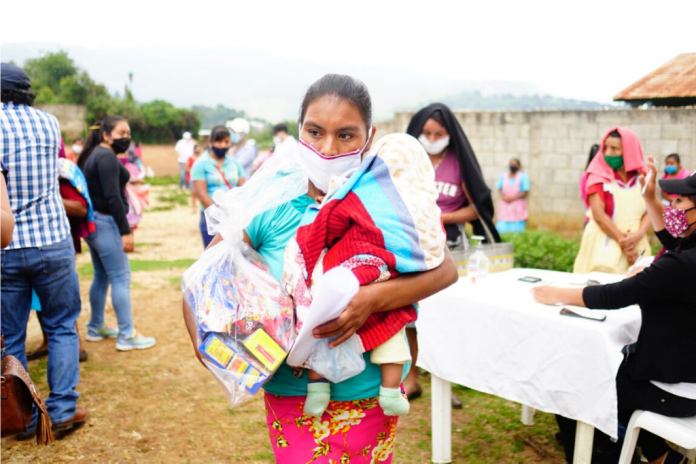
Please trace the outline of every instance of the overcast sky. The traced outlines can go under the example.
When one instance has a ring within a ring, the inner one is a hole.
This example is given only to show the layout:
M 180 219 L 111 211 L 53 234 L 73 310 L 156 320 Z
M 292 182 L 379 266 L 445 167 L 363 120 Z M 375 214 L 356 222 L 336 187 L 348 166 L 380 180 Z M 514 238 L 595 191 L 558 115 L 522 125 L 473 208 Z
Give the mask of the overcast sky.
M 299 0 L 162 2 L 125 0 L 108 2 L 85 1 L 26 0 L 2 6 L 1 44 L 48 42 L 100 50 L 156 45 L 168 50 L 181 50 L 180 62 L 187 63 L 187 51 L 216 46 L 251 50 L 282 59 L 349 70 L 376 66 L 400 71 L 389 79 L 398 79 L 400 74 L 418 74 L 432 86 L 441 78 L 475 81 L 510 81 L 526 83 L 544 93 L 562 97 L 609 102 L 614 94 L 680 53 L 696 52 L 696 0 L 622 1 L 595 0 L 569 1 L 528 1 L 368 0 L 332 1 Z M 108 51 L 104 52 L 103 67 L 109 68 Z M 158 56 L 151 56 L 152 65 L 156 67 Z M 213 73 L 216 63 L 205 63 Z M 114 74 L 128 71 L 113 69 Z M 290 76 L 296 69 L 286 69 Z

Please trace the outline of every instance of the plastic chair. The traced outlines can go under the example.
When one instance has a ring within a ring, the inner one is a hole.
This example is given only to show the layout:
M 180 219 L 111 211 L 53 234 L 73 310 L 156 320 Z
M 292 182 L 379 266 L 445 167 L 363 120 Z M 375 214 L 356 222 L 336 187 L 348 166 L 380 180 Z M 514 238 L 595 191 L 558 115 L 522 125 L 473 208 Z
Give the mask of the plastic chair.
M 652 412 L 638 410 L 633 413 L 627 429 L 625 439 L 619 461 L 619 464 L 630 464 L 634 453 L 640 431 L 642 429 L 649 431 L 675 444 L 680 447 L 690 461 L 693 461 L 696 457 L 696 417 L 686 418 L 676 418 L 664 416 Z

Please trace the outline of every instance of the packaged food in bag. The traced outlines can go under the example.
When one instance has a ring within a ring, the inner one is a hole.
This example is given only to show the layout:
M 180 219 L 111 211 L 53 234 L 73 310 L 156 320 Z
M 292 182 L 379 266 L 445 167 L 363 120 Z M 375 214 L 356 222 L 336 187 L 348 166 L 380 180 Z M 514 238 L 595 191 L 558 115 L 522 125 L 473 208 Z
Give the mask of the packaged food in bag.
M 281 285 L 271 274 L 263 258 L 242 240 L 244 230 L 255 216 L 307 192 L 307 179 L 290 156 L 269 159 L 243 187 L 229 191 L 215 198 L 217 203 L 206 210 L 210 234 L 221 234 L 224 240 L 207 250 L 184 274 L 182 281 L 182 292 L 194 318 L 197 330 L 196 344 L 205 364 L 223 388 L 233 407 L 255 395 L 284 361 L 295 340 L 294 313 L 293 302 Z

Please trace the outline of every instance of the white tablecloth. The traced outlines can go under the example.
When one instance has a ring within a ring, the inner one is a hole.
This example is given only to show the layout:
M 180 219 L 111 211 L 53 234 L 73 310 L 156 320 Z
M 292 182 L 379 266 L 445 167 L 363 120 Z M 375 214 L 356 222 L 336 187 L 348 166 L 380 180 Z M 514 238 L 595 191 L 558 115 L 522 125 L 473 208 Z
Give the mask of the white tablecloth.
M 457 284 L 422 302 L 417 324 L 419 348 L 418 366 L 448 381 L 530 406 L 549 413 L 555 413 L 590 424 L 615 438 L 617 434 L 617 400 L 615 377 L 623 358 L 621 348 L 636 341 L 641 322 L 639 307 L 633 307 L 615 311 L 601 311 L 608 315 L 604 323 L 560 315 L 561 307 L 540 305 L 534 301 L 530 290 L 536 285 L 552 284 L 565 286 L 585 282 L 589 277 L 605 284 L 620 280 L 620 276 L 605 274 L 578 275 L 548 271 L 515 269 L 491 275 L 473 286 L 461 279 Z M 517 280 L 525 275 L 543 278 L 540 284 L 530 284 Z

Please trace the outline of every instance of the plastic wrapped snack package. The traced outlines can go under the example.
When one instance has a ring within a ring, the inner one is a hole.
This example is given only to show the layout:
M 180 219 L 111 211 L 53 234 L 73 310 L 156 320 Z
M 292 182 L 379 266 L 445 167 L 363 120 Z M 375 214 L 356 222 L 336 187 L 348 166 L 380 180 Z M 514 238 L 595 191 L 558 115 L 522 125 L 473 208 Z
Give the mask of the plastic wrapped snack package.
M 295 337 L 293 302 L 278 281 L 271 275 L 262 257 L 242 241 L 243 231 L 255 216 L 307 192 L 307 179 L 295 165 L 292 157 L 270 159 L 244 186 L 215 199 L 217 203 L 205 211 L 212 223 L 211 232 L 222 234 L 224 240 L 206 251 L 184 274 L 182 280 L 182 291 L 193 315 L 197 329 L 197 346 L 207 367 L 222 386 L 233 408 L 255 395 L 282 363 L 293 344 Z
M 311 369 L 318 373 L 328 380 L 333 383 L 338 383 L 348 379 L 357 375 L 364 371 L 366 366 L 358 336 L 354 334 L 343 343 L 333 348 L 329 348 L 328 345 L 333 339 L 321 339 L 313 346 L 307 363 Z

